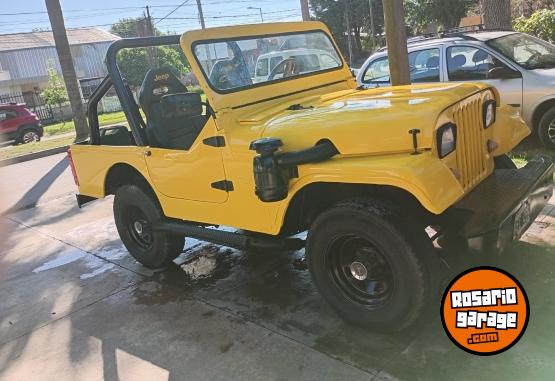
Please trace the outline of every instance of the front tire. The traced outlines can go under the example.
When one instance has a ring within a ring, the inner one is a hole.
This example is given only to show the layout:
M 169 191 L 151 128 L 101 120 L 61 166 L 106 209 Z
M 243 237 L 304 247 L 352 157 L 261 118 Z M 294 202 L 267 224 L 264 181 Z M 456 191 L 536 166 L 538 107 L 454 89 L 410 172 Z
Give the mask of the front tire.
M 22 144 L 25 144 L 33 142 L 37 142 L 41 140 L 40 132 L 33 128 L 24 128 L 20 133 L 18 138 L 18 142 Z
M 399 331 L 415 323 L 424 308 L 433 295 L 434 282 L 432 261 L 435 261 L 432 244 L 417 222 L 404 217 L 390 204 L 363 200 L 355 200 L 341 203 L 324 212 L 318 217 L 310 228 L 307 243 L 307 259 L 309 270 L 317 287 L 324 298 L 337 313 L 347 321 L 360 326 L 376 330 Z
M 149 268 L 161 268 L 167 266 L 182 252 L 184 245 L 184 237 L 161 231 L 154 231 L 152 227 L 154 223 L 164 218 L 163 212 L 153 196 L 138 186 L 132 184 L 121 186 L 116 192 L 113 207 L 116 226 L 120 237 L 130 254 L 141 264 Z
M 551 108 L 543 115 L 539 122 L 537 131 L 540 142 L 547 148 L 551 149 L 555 149 L 555 108 Z

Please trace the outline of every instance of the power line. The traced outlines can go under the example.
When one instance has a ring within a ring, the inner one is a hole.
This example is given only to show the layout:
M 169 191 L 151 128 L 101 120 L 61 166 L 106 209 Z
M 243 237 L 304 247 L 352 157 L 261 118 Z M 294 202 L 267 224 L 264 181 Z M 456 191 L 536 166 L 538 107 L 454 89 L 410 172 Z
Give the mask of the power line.
M 176 11 L 187 3 L 190 0 L 186 0 L 170 12 L 165 16 L 158 20 L 155 24 L 157 24 L 165 19 Z

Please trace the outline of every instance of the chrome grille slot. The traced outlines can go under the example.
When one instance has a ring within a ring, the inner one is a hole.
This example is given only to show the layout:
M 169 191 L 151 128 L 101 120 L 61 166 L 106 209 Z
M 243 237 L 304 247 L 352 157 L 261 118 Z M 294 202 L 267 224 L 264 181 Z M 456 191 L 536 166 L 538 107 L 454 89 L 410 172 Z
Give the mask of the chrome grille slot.
M 486 158 L 487 153 L 486 148 L 485 133 L 482 127 L 482 104 L 480 95 L 479 94 L 464 100 L 455 106 L 453 115 L 455 123 L 457 126 L 457 139 L 456 156 L 457 164 L 460 174 L 460 181 L 465 191 L 473 187 L 485 177 L 487 171 Z

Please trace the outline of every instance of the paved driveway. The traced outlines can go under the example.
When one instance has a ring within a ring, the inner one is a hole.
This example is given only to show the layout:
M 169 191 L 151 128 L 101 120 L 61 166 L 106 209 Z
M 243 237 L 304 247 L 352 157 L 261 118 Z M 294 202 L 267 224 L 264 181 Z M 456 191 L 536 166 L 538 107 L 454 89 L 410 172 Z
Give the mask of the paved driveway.
M 418 327 L 402 334 L 390 335 L 369 332 L 345 324 L 322 302 L 301 262 L 303 252 L 274 254 L 242 252 L 188 239 L 183 253 L 168 270 L 154 272 L 144 269 L 128 256 L 117 235 L 111 213 L 111 199 L 97 201 L 80 210 L 75 207 L 73 196 L 59 198 L 1 219 L 2 241 L 0 254 L 0 380 L 114 380 L 118 379 L 181 380 L 326 380 L 443 380 L 466 379 L 506 380 L 551 380 L 555 371 L 555 294 L 554 207 L 550 205 L 521 242 L 505 253 L 497 265 L 517 275 L 526 289 L 531 302 L 531 317 L 527 332 L 518 344 L 508 352 L 492 357 L 472 356 L 455 347 L 444 335 L 438 315 L 438 304 L 431 306 L 423 323 Z M 452 273 L 480 263 L 479 259 L 466 258 L 452 263 Z

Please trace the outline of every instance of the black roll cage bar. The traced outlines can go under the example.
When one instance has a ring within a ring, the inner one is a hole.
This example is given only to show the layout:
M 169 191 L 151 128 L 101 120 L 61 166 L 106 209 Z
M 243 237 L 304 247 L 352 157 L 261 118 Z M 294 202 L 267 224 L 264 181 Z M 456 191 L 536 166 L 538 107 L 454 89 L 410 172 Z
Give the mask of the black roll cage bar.
M 130 48 L 142 48 L 169 45 L 179 45 L 180 41 L 180 35 L 170 35 L 168 36 L 132 38 L 123 38 L 112 43 L 107 50 L 106 58 L 106 62 L 108 74 L 90 96 L 87 107 L 91 140 L 91 144 L 96 145 L 100 144 L 100 137 L 97 106 L 102 97 L 107 93 L 109 89 L 113 86 L 119 99 L 126 118 L 130 126 L 133 137 L 137 146 L 142 146 L 146 144 L 141 133 L 141 125 L 142 121 L 140 115 L 135 112 L 136 107 L 136 103 L 132 97 L 117 65 L 117 54 L 121 49 Z

